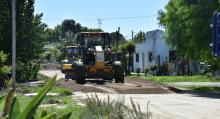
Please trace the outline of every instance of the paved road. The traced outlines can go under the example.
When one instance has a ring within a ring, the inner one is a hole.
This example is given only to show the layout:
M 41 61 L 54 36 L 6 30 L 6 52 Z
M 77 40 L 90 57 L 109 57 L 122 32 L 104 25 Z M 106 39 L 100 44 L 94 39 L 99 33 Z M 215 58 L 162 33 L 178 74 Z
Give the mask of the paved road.
M 149 104 L 150 111 L 152 114 L 152 118 L 155 119 L 219 119 L 220 115 L 220 96 L 206 96 L 202 95 L 184 94 L 177 94 L 173 93 L 165 94 L 113 94 L 115 93 L 110 91 L 107 95 L 107 93 L 97 93 L 98 97 L 102 99 L 106 99 L 108 95 L 109 95 L 111 99 L 124 99 L 127 105 L 130 105 L 130 99 L 132 98 L 134 102 L 137 102 L 140 106 L 143 112 L 147 112 L 147 104 L 149 100 L 150 102 L 150 106 Z M 58 78 L 62 78 L 65 76 L 59 72 L 61 71 L 42 71 L 39 73 L 41 73 L 47 76 L 52 76 L 56 74 L 58 75 Z M 75 92 L 73 96 L 76 100 L 77 99 L 81 100 L 87 98 L 86 93 L 85 93 L 79 92 Z M 89 95 L 94 94 L 92 93 L 87 93 Z M 95 85 L 96 87 L 100 85 Z M 89 84 L 92 85 L 94 84 Z

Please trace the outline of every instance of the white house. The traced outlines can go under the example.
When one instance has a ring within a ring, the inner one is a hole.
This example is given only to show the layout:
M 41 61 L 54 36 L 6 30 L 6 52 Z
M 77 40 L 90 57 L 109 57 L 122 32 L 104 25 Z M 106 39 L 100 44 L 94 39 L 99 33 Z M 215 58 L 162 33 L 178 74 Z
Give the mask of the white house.
M 136 71 L 137 71 L 138 68 L 140 68 L 141 72 L 145 72 L 144 71 L 147 67 L 149 70 L 151 66 L 155 64 L 161 65 L 165 62 L 168 61 L 169 57 L 169 48 L 165 41 L 165 35 L 164 31 L 160 30 L 153 30 L 155 31 L 150 31 L 146 33 L 146 37 L 145 41 L 137 44 L 136 45 L 133 62 L 133 70 Z

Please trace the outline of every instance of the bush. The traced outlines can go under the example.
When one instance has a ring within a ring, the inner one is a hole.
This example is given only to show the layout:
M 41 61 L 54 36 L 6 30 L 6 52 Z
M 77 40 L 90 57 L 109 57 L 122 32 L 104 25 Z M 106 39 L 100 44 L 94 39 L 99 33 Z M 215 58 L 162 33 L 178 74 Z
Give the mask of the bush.
M 140 68 L 136 68 L 136 72 L 138 75 L 139 76 L 141 69 Z
M 40 69 L 40 65 L 37 63 L 33 61 L 29 61 L 25 63 L 19 61 L 18 63 L 17 61 L 16 73 L 16 77 L 17 75 L 16 81 L 21 82 L 26 82 L 32 80 L 37 80 L 38 73 Z
M 147 76 L 147 74 L 148 74 L 150 70 L 147 68 L 146 67 L 144 74 L 145 72 L 145 76 Z
M 49 48 L 51 49 L 47 49 L 47 51 L 43 53 L 42 53 L 40 57 L 41 57 L 41 60 L 46 60 L 51 62 L 55 62 L 60 60 L 61 55 L 61 51 L 56 48 Z
M 159 75 L 162 76 L 168 76 L 169 74 L 168 64 L 166 64 L 164 63 L 159 69 Z
M 5 81 L 6 83 L 6 79 L 8 79 L 8 74 L 10 73 L 11 69 L 10 67 L 5 65 L 5 63 L 7 59 L 8 56 L 1 51 L 0 52 L 0 88 L 4 88 L 6 85 Z
M 157 71 L 157 65 L 155 64 L 153 65 L 152 65 L 150 69 L 151 69 L 153 73 L 153 77 L 155 74 L 156 69 Z

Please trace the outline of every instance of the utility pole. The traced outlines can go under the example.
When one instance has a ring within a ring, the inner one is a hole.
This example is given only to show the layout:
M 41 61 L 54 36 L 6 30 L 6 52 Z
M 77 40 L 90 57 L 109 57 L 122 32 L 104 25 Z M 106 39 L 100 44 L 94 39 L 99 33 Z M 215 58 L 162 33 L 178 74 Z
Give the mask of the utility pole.
M 12 88 L 14 92 L 16 88 L 15 84 L 16 82 L 16 0 L 12 0 Z
M 118 51 L 118 46 L 120 38 L 120 27 L 118 27 L 117 35 L 116 48 Z
M 101 29 L 102 21 L 102 19 L 98 19 L 98 29 Z
M 132 29 L 132 41 L 134 37 L 134 33 Z

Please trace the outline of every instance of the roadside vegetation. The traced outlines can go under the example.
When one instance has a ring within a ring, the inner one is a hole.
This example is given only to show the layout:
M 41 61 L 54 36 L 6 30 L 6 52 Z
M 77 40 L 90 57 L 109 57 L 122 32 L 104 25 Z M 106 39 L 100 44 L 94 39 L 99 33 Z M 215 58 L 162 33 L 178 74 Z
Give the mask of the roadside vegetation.
M 86 100 L 86 106 L 82 108 L 79 114 L 79 119 L 150 119 L 151 115 L 151 113 L 150 112 L 144 113 L 141 112 L 140 106 L 131 100 L 131 107 L 126 106 L 124 101 L 119 99 L 120 100 L 111 100 L 109 96 L 108 97 L 106 100 L 103 100 L 99 99 L 97 95 L 93 95 L 90 97 Z M 148 105 L 147 106 L 148 108 Z
M 196 76 L 140 76 L 140 78 L 146 80 L 150 80 L 155 81 L 161 83 L 165 83 L 180 82 L 220 82 L 220 78 L 207 76 L 198 75 Z

